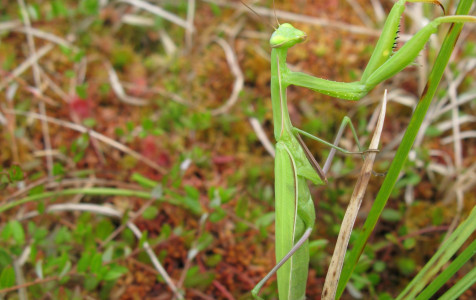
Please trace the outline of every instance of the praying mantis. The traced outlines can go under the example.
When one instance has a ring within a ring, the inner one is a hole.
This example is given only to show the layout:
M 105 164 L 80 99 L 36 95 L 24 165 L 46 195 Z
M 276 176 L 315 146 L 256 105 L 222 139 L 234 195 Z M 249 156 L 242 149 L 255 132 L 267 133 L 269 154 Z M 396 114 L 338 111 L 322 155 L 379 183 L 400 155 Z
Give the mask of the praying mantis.
M 286 67 L 286 58 L 288 49 L 308 38 L 304 32 L 287 23 L 280 24 L 270 38 L 271 54 L 271 95 L 273 115 L 274 135 L 276 142 L 275 173 L 275 213 L 276 257 L 277 265 L 252 289 L 252 294 L 256 299 L 261 299 L 258 295 L 261 288 L 272 275 L 277 272 L 279 299 L 304 299 L 308 272 L 309 257 L 308 240 L 315 222 L 315 211 L 309 188 L 306 182 L 308 180 L 317 185 L 327 184 L 326 174 L 336 150 L 346 153 L 352 153 L 337 146 L 340 136 L 347 125 L 351 127 L 355 139 L 358 145 L 356 132 L 349 118 L 345 117 L 341 125 L 334 144 L 329 143 L 292 125 L 287 107 L 286 90 L 288 86 L 293 85 L 307 88 L 337 98 L 349 100 L 359 100 L 378 84 L 400 72 L 413 62 L 432 34 L 436 33 L 438 26 L 444 23 L 455 23 L 476 22 L 476 18 L 472 16 L 445 16 L 434 19 L 411 38 L 401 49 L 394 53 L 394 42 L 397 36 L 400 19 L 404 11 L 406 2 L 423 2 L 438 3 L 431 0 L 398 0 L 389 13 L 380 37 L 360 80 L 356 82 L 337 82 L 315 77 L 301 72 L 294 72 Z M 325 144 L 333 148 L 323 168 L 320 167 L 300 137 L 302 135 Z M 353 154 L 363 154 L 361 150 Z

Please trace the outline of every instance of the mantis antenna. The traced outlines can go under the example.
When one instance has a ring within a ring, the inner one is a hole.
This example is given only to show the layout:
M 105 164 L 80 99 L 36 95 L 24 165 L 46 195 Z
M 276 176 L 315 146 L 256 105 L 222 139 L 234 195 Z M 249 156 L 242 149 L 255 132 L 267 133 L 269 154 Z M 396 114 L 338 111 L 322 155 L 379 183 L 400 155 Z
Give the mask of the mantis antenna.
M 242 0 L 239 1 L 245 6 L 257 16 L 262 20 L 263 20 L 262 16 L 261 16 L 254 10 Z M 278 29 L 274 26 L 268 21 L 266 23 L 270 26 L 275 30 L 276 30 Z M 274 0 L 273 1 L 273 7 L 274 5 Z M 277 18 L 276 19 L 277 21 Z M 279 22 L 278 23 L 279 25 Z
M 280 24 L 278 19 L 277 16 L 275 6 L 275 0 L 273 0 L 273 10 L 276 22 L 277 22 L 278 26 L 282 25 Z

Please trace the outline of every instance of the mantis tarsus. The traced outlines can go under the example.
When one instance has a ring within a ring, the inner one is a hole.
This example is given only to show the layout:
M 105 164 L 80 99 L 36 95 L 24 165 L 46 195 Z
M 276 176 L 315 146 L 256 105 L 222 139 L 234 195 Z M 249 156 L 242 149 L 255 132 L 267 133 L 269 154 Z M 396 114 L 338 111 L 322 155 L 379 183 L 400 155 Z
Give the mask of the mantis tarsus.
M 431 35 L 437 31 L 438 26 L 444 23 L 455 23 L 476 22 L 476 18 L 472 16 L 445 16 L 434 19 L 417 33 L 400 49 L 394 53 L 394 44 L 401 16 L 404 10 L 406 2 L 437 2 L 429 0 L 398 0 L 387 17 L 381 36 L 363 73 L 360 81 L 350 83 L 330 81 L 299 72 L 290 71 L 285 64 L 288 49 L 306 39 L 306 34 L 287 23 L 279 25 L 270 39 L 271 53 L 271 91 L 274 125 L 274 135 L 277 142 L 275 163 L 276 255 L 277 265 L 258 284 L 251 292 L 257 299 L 260 288 L 277 271 L 279 299 L 304 299 L 307 279 L 309 258 L 308 239 L 315 222 L 314 206 L 306 180 L 310 181 L 317 185 L 321 185 L 327 182 L 325 175 L 336 149 L 347 152 L 336 145 L 344 128 L 349 123 L 357 142 L 356 133 L 348 118 L 344 119 L 336 139 L 335 146 L 292 126 L 287 107 L 286 90 L 289 85 L 301 86 L 333 97 L 350 100 L 358 100 L 364 96 L 378 84 L 398 73 L 411 64 L 425 45 Z M 301 139 L 300 134 L 334 147 L 323 170 L 316 162 Z

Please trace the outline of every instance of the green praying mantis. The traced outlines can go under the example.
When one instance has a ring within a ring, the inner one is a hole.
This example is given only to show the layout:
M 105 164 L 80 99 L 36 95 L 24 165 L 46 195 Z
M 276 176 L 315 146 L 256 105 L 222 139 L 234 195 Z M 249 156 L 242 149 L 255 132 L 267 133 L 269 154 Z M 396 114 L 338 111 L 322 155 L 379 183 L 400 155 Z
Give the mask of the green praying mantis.
M 287 23 L 279 25 L 270 38 L 271 54 L 271 93 L 274 128 L 274 134 L 276 141 L 275 174 L 275 223 L 276 266 L 256 285 L 251 294 L 256 298 L 261 299 L 258 295 L 261 288 L 272 275 L 277 272 L 279 299 L 304 299 L 308 272 L 309 257 L 308 240 L 315 222 L 315 211 L 309 188 L 306 181 L 308 180 L 317 185 L 327 184 L 326 174 L 336 150 L 346 153 L 363 154 L 359 145 L 360 152 L 349 152 L 337 146 L 341 135 L 346 126 L 350 126 L 355 139 L 358 145 L 356 132 L 349 118 L 345 116 L 333 145 L 292 125 L 287 107 L 286 90 L 288 86 L 293 85 L 304 87 L 320 93 L 347 100 L 359 100 L 378 84 L 400 72 L 413 62 L 432 34 L 436 33 L 438 26 L 444 23 L 455 23 L 476 22 L 476 18 L 472 16 L 445 16 L 434 19 L 417 33 L 398 51 L 394 53 L 394 42 L 397 36 L 400 19 L 404 11 L 406 2 L 419 2 L 440 3 L 430 0 L 398 0 L 389 13 L 380 37 L 360 81 L 347 83 L 327 80 L 299 72 L 294 72 L 286 67 L 286 58 L 288 49 L 305 40 L 307 34 Z M 333 148 L 323 168 L 320 167 L 302 140 L 300 134 L 325 144 Z

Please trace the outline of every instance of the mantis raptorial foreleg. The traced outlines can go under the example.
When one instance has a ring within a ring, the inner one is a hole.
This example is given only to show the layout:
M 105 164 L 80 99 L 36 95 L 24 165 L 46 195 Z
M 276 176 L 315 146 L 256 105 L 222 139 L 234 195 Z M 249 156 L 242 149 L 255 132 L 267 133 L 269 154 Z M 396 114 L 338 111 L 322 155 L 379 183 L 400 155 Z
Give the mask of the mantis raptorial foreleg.
M 360 81 L 350 83 L 330 81 L 303 73 L 290 71 L 285 64 L 288 49 L 306 39 L 306 34 L 289 24 L 281 24 L 272 35 L 270 41 L 271 49 L 271 93 L 274 127 L 274 135 L 277 141 L 275 178 L 276 196 L 276 259 L 278 263 L 273 269 L 253 290 L 253 294 L 256 298 L 260 288 L 273 273 L 277 271 L 279 296 L 280 300 L 289 299 L 304 299 L 307 278 L 309 257 L 308 246 L 308 238 L 314 224 L 315 216 L 314 207 L 306 181 L 309 180 L 318 185 L 327 183 L 325 175 L 336 150 L 346 151 L 336 145 L 348 121 L 344 121 L 333 145 L 294 127 L 291 122 L 287 106 L 286 90 L 289 85 L 301 86 L 334 97 L 350 100 L 359 100 L 378 84 L 401 71 L 413 62 L 432 34 L 436 32 L 439 25 L 446 23 L 455 23 L 476 22 L 476 18 L 472 16 L 447 16 L 438 18 L 432 21 L 411 38 L 401 49 L 394 53 L 394 44 L 401 16 L 404 10 L 406 2 L 430 2 L 430 0 L 398 0 L 389 14 L 378 42 Z M 333 148 L 323 169 L 317 164 L 302 140 L 299 134 L 327 144 Z M 357 141 L 355 130 L 353 129 L 354 136 Z

